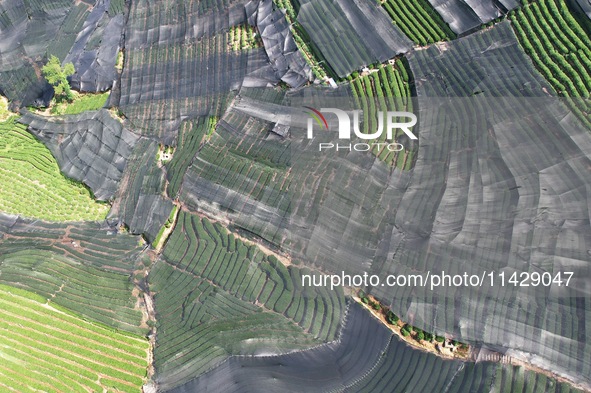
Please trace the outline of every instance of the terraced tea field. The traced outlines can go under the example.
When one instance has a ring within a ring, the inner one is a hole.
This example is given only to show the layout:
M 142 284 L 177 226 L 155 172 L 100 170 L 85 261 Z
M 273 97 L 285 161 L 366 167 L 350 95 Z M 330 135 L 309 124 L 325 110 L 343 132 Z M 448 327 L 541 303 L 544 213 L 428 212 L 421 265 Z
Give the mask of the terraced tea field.
M 0 210 L 8 213 L 54 221 L 95 220 L 103 219 L 108 211 L 108 205 L 95 202 L 90 193 L 84 186 L 66 178 L 61 174 L 57 162 L 46 147 L 26 131 L 26 126 L 17 123 L 14 117 L 0 124 L 0 187 L 2 194 L 0 201 Z
M 141 247 L 138 243 L 139 237 L 126 234 L 117 234 L 110 230 L 98 229 L 96 223 L 78 223 L 69 225 L 19 220 L 6 234 L 0 242 L 0 283 L 33 292 L 47 300 L 111 327 L 138 334 L 146 334 L 147 328 L 141 328 L 142 313 L 138 306 L 138 297 L 134 295 L 134 287 L 132 276 L 134 270 L 141 270 L 144 259 L 139 254 Z
M 364 114 L 362 130 L 366 132 L 377 129 L 377 112 L 390 110 L 405 111 L 412 111 L 412 105 L 409 76 L 409 72 L 403 61 L 399 60 L 393 65 L 384 65 L 364 76 L 354 79 L 351 83 L 353 94 Z M 404 150 L 398 152 L 389 150 L 384 146 L 379 150 L 376 144 L 372 153 L 388 164 L 407 170 L 411 168 L 417 147 L 406 144 Z M 384 132 L 377 142 L 384 142 L 386 137 Z M 404 134 L 400 129 L 395 138 Z
M 591 97 L 591 39 L 588 34 L 575 18 L 564 0 L 542 0 L 530 4 L 514 12 L 511 16 L 512 25 L 521 44 L 538 69 L 561 96 L 570 97 Z M 587 125 L 591 124 L 589 112 L 591 107 L 589 103 L 581 100 L 574 100 L 572 107 L 579 117 L 586 120 Z
M 180 211 L 176 226 L 164 249 L 163 258 L 154 265 L 148 279 L 151 290 L 155 292 L 155 306 L 157 318 L 157 338 L 155 352 L 157 380 L 163 390 L 206 372 L 231 354 L 252 354 L 268 352 L 285 351 L 317 345 L 335 339 L 345 307 L 345 301 L 342 290 L 329 291 L 325 288 L 302 288 L 300 275 L 310 271 L 293 266 L 286 267 L 273 256 L 266 256 L 255 246 L 247 245 L 220 225 Z
M 81 313 L 100 322 L 123 329 L 139 331 L 137 327 L 141 317 L 141 313 L 133 308 L 135 302 L 131 295 L 132 291 L 132 286 L 123 274 L 103 271 L 91 266 L 86 266 L 54 254 L 38 250 L 24 250 L 4 255 L 0 259 L 1 283 L 13 285 L 33 291 L 46 299 L 50 299 L 55 303 Z M 94 291 L 89 291 L 90 286 Z
M 2 311 L 0 322 L 0 391 L 84 392 L 95 391 L 139 392 L 145 380 L 148 363 L 147 352 L 149 346 L 147 340 L 138 336 L 120 333 L 99 325 L 85 321 L 64 309 L 56 308 L 41 297 L 20 289 L 0 285 L 0 307 Z

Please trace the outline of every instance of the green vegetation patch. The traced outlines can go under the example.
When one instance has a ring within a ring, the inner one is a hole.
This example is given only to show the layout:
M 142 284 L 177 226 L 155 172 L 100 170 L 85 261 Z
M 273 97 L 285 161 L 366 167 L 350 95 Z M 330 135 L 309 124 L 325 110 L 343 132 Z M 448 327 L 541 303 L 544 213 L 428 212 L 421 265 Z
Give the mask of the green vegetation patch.
M 17 118 L 13 117 L 8 120 L 0 123 L 0 189 L 2 189 L 2 198 L 0 198 L 0 211 L 52 221 L 102 220 L 106 215 L 110 207 L 106 204 L 101 204 L 94 201 L 90 192 L 84 185 L 65 178 L 61 173 L 55 159 L 47 148 L 26 131 L 26 126 L 16 123 Z
M 0 285 L 0 307 L 2 311 L 0 322 L 0 383 L 2 391 L 34 391 L 55 392 L 106 391 L 139 392 L 145 381 L 148 362 L 147 352 L 149 345 L 146 339 L 128 334 L 122 334 L 105 327 L 88 322 L 65 310 L 58 309 L 46 304 L 45 299 L 24 290 Z
M 174 205 L 172 210 L 167 220 L 161 228 L 152 244 L 153 248 L 157 248 L 160 243 L 165 240 L 163 237 L 166 231 L 170 229 L 170 227 L 174 224 L 174 220 L 178 209 L 178 205 Z
M 196 120 L 190 120 L 182 122 L 179 131 L 176 152 L 170 161 L 166 163 L 166 175 L 168 182 L 168 194 L 173 198 L 177 198 L 184 175 L 200 147 L 205 140 L 206 135 L 209 134 L 208 127 L 208 122 L 206 117 L 201 117 Z
M 394 24 L 398 26 L 403 32 L 408 37 L 417 44 L 421 45 L 425 45 L 440 41 L 455 39 L 456 35 L 443 20 L 427 0 L 378 0 L 392 19 Z
M 75 94 L 72 103 L 64 103 L 56 104 L 52 107 L 51 112 L 52 114 L 63 115 L 69 115 L 78 114 L 87 111 L 97 110 L 104 107 L 109 97 L 109 92 L 97 94 Z
M 209 140 L 215 131 L 218 120 L 216 116 L 209 116 L 207 117 L 200 117 L 197 119 L 184 121 L 181 125 L 178 136 L 177 146 L 175 153 L 170 161 L 166 163 L 166 171 L 168 183 L 167 192 L 172 198 L 176 198 L 179 192 L 183 177 L 196 154 L 205 142 Z
M 0 121 L 4 121 L 6 120 L 13 115 L 14 115 L 8 108 L 8 101 L 5 96 L 0 96 Z
M 519 10 L 509 13 L 512 24 L 518 38 L 525 51 L 531 58 L 536 67 L 560 95 L 566 97 L 591 97 L 591 39 L 585 30 L 571 13 L 564 0 L 541 0 L 528 4 Z M 591 106 L 588 101 L 578 100 L 573 100 L 571 108 L 587 125 L 591 125 Z

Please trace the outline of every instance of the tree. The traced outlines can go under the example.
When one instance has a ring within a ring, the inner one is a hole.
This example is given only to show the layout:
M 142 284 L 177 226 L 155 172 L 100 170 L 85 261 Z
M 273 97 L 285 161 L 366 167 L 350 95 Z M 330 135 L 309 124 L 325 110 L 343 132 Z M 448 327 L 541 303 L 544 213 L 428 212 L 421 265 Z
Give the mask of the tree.
M 366 294 L 363 290 L 360 290 L 358 293 L 358 295 L 363 303 L 368 304 L 369 302 L 369 300 Z
M 417 333 L 416 337 L 417 341 L 421 341 L 425 339 L 425 335 L 423 331 L 421 330 L 420 329 Z
M 387 319 L 390 324 L 395 324 L 398 322 L 399 318 L 398 316 L 391 311 L 388 311 L 387 314 Z
M 67 78 L 75 73 L 74 65 L 71 63 L 67 63 L 62 67 L 59 60 L 55 55 L 51 55 L 47 64 L 42 67 L 42 73 L 49 84 L 53 86 L 55 94 L 56 101 L 60 101 L 64 99 L 68 101 L 72 101 L 73 95 Z
M 410 325 L 408 324 L 406 324 L 401 328 L 401 332 L 404 337 L 406 337 L 411 334 L 412 329 Z

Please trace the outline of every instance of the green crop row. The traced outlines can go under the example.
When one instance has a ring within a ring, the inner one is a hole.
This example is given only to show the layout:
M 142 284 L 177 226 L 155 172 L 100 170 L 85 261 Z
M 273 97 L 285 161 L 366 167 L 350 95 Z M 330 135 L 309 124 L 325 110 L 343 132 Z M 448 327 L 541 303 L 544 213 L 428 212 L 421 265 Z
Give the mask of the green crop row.
M 115 16 L 115 15 L 124 13 L 125 11 L 125 1 L 123 0 L 111 0 L 108 12 L 111 17 Z
M 393 21 L 411 40 L 420 45 L 425 45 L 440 41 L 453 39 L 457 36 L 453 32 L 431 5 L 425 0 L 387 0 L 383 1 L 379 1 Z
M 253 26 L 247 25 L 240 25 L 231 27 L 228 33 L 228 45 L 230 49 L 234 51 L 245 50 L 261 47 L 262 46 L 262 42 L 257 30 Z

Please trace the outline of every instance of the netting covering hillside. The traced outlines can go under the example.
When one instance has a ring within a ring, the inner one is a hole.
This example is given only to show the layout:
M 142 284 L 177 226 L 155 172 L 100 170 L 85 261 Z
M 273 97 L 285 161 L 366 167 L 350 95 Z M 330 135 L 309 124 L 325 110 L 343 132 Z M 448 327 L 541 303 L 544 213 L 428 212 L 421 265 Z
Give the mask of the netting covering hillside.
M 330 68 L 340 77 L 344 77 L 348 74 L 363 67 L 376 62 L 383 62 L 399 54 L 407 52 L 412 47 L 412 43 L 401 31 L 397 26 L 393 26 L 388 16 L 374 1 L 357 0 L 350 2 L 346 1 L 324 2 L 301 0 L 297 19 L 311 39 L 313 45 L 318 49 Z
M 115 64 L 120 43 L 124 20 L 121 7 L 116 7 L 109 14 L 110 0 L 91 0 L 83 2 L 70 0 L 40 1 L 8 0 L 0 3 L 0 32 L 2 36 L 2 48 L 0 56 L 0 91 L 10 100 L 13 107 L 18 108 L 34 104 L 39 105 L 48 105 L 53 90 L 41 76 L 41 69 L 50 55 L 55 55 L 63 62 L 73 62 L 76 70 L 72 78 L 72 86 L 83 91 L 103 91 L 111 87 L 116 78 Z
M 49 2 L 41 1 L 8 0 L 0 3 L 0 31 L 2 35 L 2 48 L 0 56 L 0 90 L 12 103 L 14 107 L 18 107 L 32 104 L 39 98 L 44 97 L 39 101 L 47 103 L 51 95 L 50 87 L 41 77 L 41 69 L 47 54 L 52 54 L 63 60 L 73 44 L 88 14 L 89 5 L 84 3 L 77 3 L 71 0 L 61 0 Z
M 490 30 L 414 53 L 409 59 L 419 100 L 412 105 L 418 117 L 419 150 L 415 166 L 409 173 L 390 168 L 366 151 L 318 151 L 318 143 L 334 143 L 331 133 L 316 131 L 312 140 L 306 137 L 303 108 L 344 107 L 356 103 L 346 90 L 305 89 L 285 97 L 243 89 L 207 144 L 196 156 L 185 177 L 179 197 L 187 207 L 230 219 L 232 224 L 330 272 L 361 273 L 368 270 L 382 276 L 436 271 L 477 273 L 574 272 L 573 285 L 546 291 L 544 287 L 516 290 L 485 287 L 481 290 L 464 288 L 428 291 L 410 287 L 375 287 L 372 293 L 393 303 L 392 310 L 410 318 L 421 328 L 442 332 L 497 348 L 512 348 L 511 354 L 524 358 L 524 353 L 535 353 L 534 362 L 546 368 L 557 369 L 586 384 L 591 364 L 583 355 L 590 345 L 583 340 L 589 325 L 588 303 L 584 299 L 590 268 L 588 251 L 591 247 L 588 200 L 591 139 L 560 99 L 549 97 L 551 89 L 520 48 L 508 23 L 503 23 Z M 336 117 L 326 114 L 328 130 L 336 130 Z M 552 322 L 556 317 L 564 323 L 559 327 Z M 345 101 L 335 102 L 340 93 Z M 403 135 L 399 142 L 411 142 Z
M 559 100 L 546 96 L 551 90 L 519 48 L 508 23 L 502 23 L 491 30 L 456 41 L 441 55 L 436 47 L 413 54 L 410 61 L 419 93 L 420 141 L 419 156 L 408 188 L 396 214 L 397 229 L 391 237 L 391 260 L 378 270 L 380 275 L 422 271 L 471 272 L 495 271 L 552 273 L 572 270 L 578 281 L 569 288 L 494 288 L 484 291 L 466 287 L 430 292 L 405 288 L 389 289 L 375 288 L 375 294 L 392 299 L 392 307 L 428 329 L 445 331 L 495 347 L 513 348 L 508 352 L 517 356 L 535 355 L 530 361 L 569 375 L 573 379 L 589 384 L 590 359 L 583 355 L 590 347 L 585 339 L 590 321 L 587 280 L 591 268 L 588 251 L 591 247 L 591 232 L 588 200 L 591 141 L 588 133 Z M 425 98 L 443 96 L 476 96 L 458 100 Z M 533 95 L 546 98 L 506 98 Z
M 276 9 L 272 0 L 264 0 L 260 1 L 251 1 L 245 6 L 248 20 L 251 25 L 256 25 L 263 41 L 265 50 L 274 69 L 277 77 L 292 87 L 296 88 L 301 86 L 312 79 L 312 71 L 299 51 L 289 27 L 289 25 L 284 15 L 280 10 Z
M 590 19 L 591 19 L 591 1 L 587 0 L 576 0 L 576 4 L 583 13 Z
M 391 332 L 376 320 L 368 316 L 359 305 L 353 304 L 348 311 L 345 325 L 337 341 L 311 349 L 278 356 L 258 356 L 254 357 L 238 356 L 231 357 L 217 368 L 201 377 L 170 391 L 176 393 L 211 392 L 294 392 L 298 391 L 315 392 L 340 391 L 370 371 L 379 358 L 388 348 Z
M 425 51 L 418 51 L 408 58 L 415 78 L 415 86 L 419 97 L 467 97 L 482 94 L 488 97 L 544 97 L 551 93 L 551 87 L 535 69 L 520 47 L 508 22 L 503 22 L 485 33 L 478 33 L 452 43 L 433 46 Z M 443 56 L 434 56 L 449 48 L 453 49 L 452 53 L 445 52 Z
M 578 391 L 542 374 L 537 374 L 519 367 L 486 362 L 472 363 L 455 360 L 445 360 L 411 347 L 396 337 L 391 336 L 389 332 L 356 303 L 350 307 L 339 341 L 309 350 L 279 356 L 247 357 L 235 356 L 208 373 L 184 385 L 169 391 L 178 393 L 214 392 L 218 393 L 293 392 L 316 392 L 339 391 L 358 393 L 445 392 L 561 392 Z
M 318 154 L 317 148 L 307 140 L 302 129 L 295 126 L 289 127 L 290 122 L 305 124 L 306 118 L 301 106 L 333 106 L 339 104 L 355 105 L 356 101 L 348 89 L 311 89 L 286 98 L 279 94 L 271 94 L 264 90 L 253 91 L 243 90 L 219 124 L 209 143 L 200 150 L 186 173 L 179 198 L 191 209 L 200 209 L 215 215 L 222 214 L 230 218 L 235 225 L 262 238 L 276 246 L 286 246 L 294 255 L 305 257 L 307 261 L 330 270 L 358 271 L 362 266 L 370 266 L 381 238 L 370 235 L 379 227 L 378 234 L 390 220 L 409 180 L 409 173 L 392 169 L 369 152 L 362 152 Z M 289 138 L 281 138 L 282 125 L 288 126 Z M 393 97 L 393 107 L 404 108 L 404 103 L 397 104 Z M 322 141 L 323 135 L 317 135 L 315 142 Z M 292 100 L 289 107 L 281 104 Z
M 144 235 L 149 242 L 154 241 L 160 229 L 168 218 L 172 209 L 172 202 L 164 197 L 165 177 L 164 172 L 158 165 L 158 143 L 142 137 L 137 143 L 130 157 L 122 179 L 122 185 L 116 197 L 109 215 L 110 219 L 118 219 L 120 223 L 127 225 L 131 233 Z
M 172 144 L 182 121 L 195 119 L 201 116 L 221 116 L 229 91 L 237 91 L 243 84 L 253 87 L 269 86 L 283 80 L 299 85 L 305 82 L 309 70 L 291 44 L 292 38 L 286 27 L 283 14 L 279 12 L 268 14 L 271 10 L 266 6 L 250 3 L 249 7 L 251 23 L 260 24 L 259 33 L 263 39 L 264 48 L 233 50 L 226 33 L 230 28 L 247 23 L 247 14 L 244 2 L 216 3 L 183 2 L 171 0 L 154 5 L 144 1 L 139 1 L 132 4 L 126 30 L 124 71 L 121 78 L 119 106 L 131 124 L 145 135 L 157 136 L 166 144 Z
M 409 391 L 416 392 L 516 392 L 537 392 L 541 393 L 566 392 L 580 392 L 567 384 L 548 377 L 520 367 L 486 361 L 475 363 L 447 360 L 435 357 L 424 352 L 413 349 L 393 336 L 386 356 L 382 357 L 369 374 L 346 390 L 349 393 L 397 393 Z
M 122 392 L 149 381 L 145 391 L 198 392 L 537 392 L 563 393 L 577 389 L 535 371 L 537 366 L 591 390 L 591 134 L 588 127 L 591 57 L 586 16 L 571 13 L 576 3 L 589 16 L 586 0 L 57 0 L 0 0 L 0 91 L 14 107 L 48 103 L 53 90 L 42 79 L 41 68 L 50 54 L 74 63 L 73 88 L 88 91 L 114 90 L 102 95 L 86 95 L 51 108 L 52 113 L 79 113 L 46 117 L 23 109 L 20 121 L 0 104 L 0 116 L 7 118 L 0 150 L 3 200 L 13 213 L 41 212 L 34 221 L 0 213 L 0 286 L 33 292 L 40 302 L 27 311 L 55 308 L 152 340 L 148 357 L 142 348 L 121 359 L 105 355 L 100 361 L 134 369 Z M 10 347 L 25 339 L 25 349 L 43 338 L 44 321 L 22 317 L 4 294 L 8 315 L 27 326 L 0 319 L 1 359 L 10 358 L 10 369 L 0 361 L 0 380 L 13 369 L 41 390 L 48 390 L 60 378 L 40 355 L 48 380 L 29 378 Z M 415 327 L 412 338 L 423 346 L 418 333 L 457 341 L 469 360 L 450 360 L 411 348 L 349 296 L 361 289 L 371 298 L 370 306 Z M 97 207 L 59 196 L 77 192 L 104 202 Z M 106 375 L 96 379 L 84 362 L 83 371 L 92 389 L 109 381 Z M 90 356 L 93 345 L 76 336 L 72 346 Z M 109 205 L 110 213 L 103 222 L 45 222 L 39 220 L 102 219 Z M 20 196 L 43 188 L 42 197 L 27 199 Z M 52 183 L 50 175 L 60 175 L 55 160 L 67 180 Z M 49 353 L 59 355 L 59 346 L 42 343 Z M 40 180 L 29 175 L 40 171 L 49 175 Z M 137 359 L 151 362 L 147 371 Z
M 289 143 L 275 136 L 271 132 L 273 125 L 270 121 L 249 115 L 242 110 L 256 110 L 265 113 L 270 109 L 281 107 L 273 102 L 281 102 L 283 94 L 265 90 L 264 95 L 270 102 L 255 100 L 246 97 L 235 100 L 234 105 L 218 123 L 216 130 L 194 159 L 184 176 L 179 198 L 193 209 L 202 208 L 209 211 L 216 211 L 216 204 L 230 213 L 235 212 L 243 218 L 238 221 L 242 227 L 259 235 L 269 241 L 279 241 L 275 237 L 286 223 L 282 223 L 286 216 L 285 212 L 288 203 L 286 191 L 281 186 L 288 170 L 289 150 Z M 277 214 L 274 209 L 281 209 Z M 245 220 L 248 215 L 251 219 Z
M 71 49 L 65 58 L 63 62 L 73 62 L 76 72 L 71 78 L 71 86 L 76 90 L 93 92 L 104 91 L 111 88 L 117 78 L 116 65 L 117 58 L 121 43 L 124 24 L 124 17 L 122 13 L 111 15 L 109 11 L 111 0 L 99 0 L 89 14 Z
M 98 111 L 90 111 L 77 115 L 70 115 L 54 118 L 40 116 L 27 112 L 19 121 L 28 125 L 28 129 L 42 141 L 51 151 L 59 163 L 61 171 L 68 177 L 81 181 L 89 186 L 98 200 L 107 200 L 112 198 L 117 188 L 128 159 L 137 140 L 137 136 L 122 126 L 120 122 L 111 117 L 108 111 L 103 109 Z
M 500 1 L 486 0 L 429 0 L 430 3 L 454 32 L 458 34 L 463 34 L 474 30 L 481 25 L 490 21 L 519 6 L 521 4 L 516 0 L 504 0 Z

